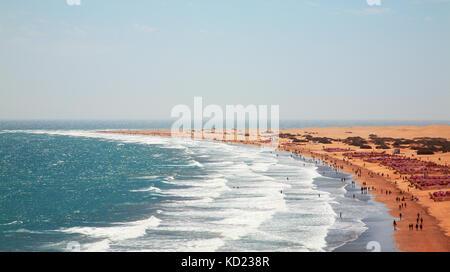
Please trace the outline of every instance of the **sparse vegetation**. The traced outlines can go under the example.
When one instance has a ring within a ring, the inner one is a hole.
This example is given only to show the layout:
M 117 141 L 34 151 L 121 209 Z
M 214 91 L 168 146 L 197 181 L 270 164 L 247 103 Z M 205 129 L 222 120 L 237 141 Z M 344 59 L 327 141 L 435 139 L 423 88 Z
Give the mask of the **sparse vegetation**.
M 360 146 L 364 145 L 368 143 L 364 138 L 357 136 L 359 137 L 350 137 L 346 138 L 343 142 L 350 145 L 355 146 Z
M 421 148 L 417 149 L 417 155 L 431 155 L 435 153 L 432 150 L 424 148 Z

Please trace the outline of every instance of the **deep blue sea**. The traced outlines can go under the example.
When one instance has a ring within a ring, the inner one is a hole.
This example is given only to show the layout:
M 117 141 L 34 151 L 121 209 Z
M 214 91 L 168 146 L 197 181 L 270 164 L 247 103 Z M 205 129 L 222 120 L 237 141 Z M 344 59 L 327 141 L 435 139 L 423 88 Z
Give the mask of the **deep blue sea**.
M 32 121 L 0 122 L 0 251 L 68 251 L 72 250 L 91 251 L 330 251 L 359 239 L 370 230 L 370 221 L 375 221 L 382 225 L 391 220 L 384 205 L 375 202 L 368 196 L 349 197 L 356 188 L 349 189 L 350 177 L 309 160 L 291 156 L 287 153 L 265 150 L 255 147 L 196 140 L 98 133 L 96 129 L 141 128 L 170 128 L 167 121 L 144 122 Z M 381 231 L 385 249 L 393 249 L 390 229 Z M 355 244 L 353 248 L 365 252 L 364 244 Z M 341 182 L 341 177 L 347 177 L 347 182 Z

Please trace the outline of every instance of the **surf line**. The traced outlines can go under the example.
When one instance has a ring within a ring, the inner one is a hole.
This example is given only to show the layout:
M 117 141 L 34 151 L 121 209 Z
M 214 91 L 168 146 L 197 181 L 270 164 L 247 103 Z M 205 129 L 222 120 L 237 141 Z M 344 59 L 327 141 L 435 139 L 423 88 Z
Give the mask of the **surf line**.
M 215 259 L 206 259 L 198 258 L 200 259 L 192 258 L 189 255 L 187 259 L 182 259 L 181 264 L 181 266 L 186 267 L 208 267 L 210 270 L 213 269 L 215 261 Z

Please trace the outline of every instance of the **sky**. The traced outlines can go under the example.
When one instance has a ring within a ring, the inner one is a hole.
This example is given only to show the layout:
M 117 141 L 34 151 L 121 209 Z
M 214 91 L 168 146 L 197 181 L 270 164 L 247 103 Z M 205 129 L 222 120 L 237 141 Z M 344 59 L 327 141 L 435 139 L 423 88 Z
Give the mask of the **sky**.
M 173 107 L 178 104 L 193 106 L 194 96 L 202 96 L 204 104 L 233 105 L 279 105 L 280 119 L 320 120 L 450 120 L 450 0 L 245 0 L 20 0 L 1 0 L 0 5 L 0 119 L 94 119 L 98 120 L 129 119 L 168 119 Z

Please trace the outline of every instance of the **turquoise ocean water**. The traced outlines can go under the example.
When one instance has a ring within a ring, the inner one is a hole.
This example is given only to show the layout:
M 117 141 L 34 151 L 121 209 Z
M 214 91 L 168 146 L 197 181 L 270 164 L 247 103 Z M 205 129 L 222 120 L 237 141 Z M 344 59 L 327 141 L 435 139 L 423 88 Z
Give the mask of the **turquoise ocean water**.
M 329 251 L 355 240 L 368 230 L 367 218 L 376 216 L 387 217 L 385 207 L 365 197 L 349 198 L 349 189 L 340 180 L 345 174 L 327 170 L 313 162 L 290 156 L 286 153 L 277 153 L 253 147 L 194 140 L 96 133 L 97 129 L 170 127 L 166 122 L 146 123 L 104 122 L 52 122 L 20 121 L 22 122 L 0 122 L 0 251 L 65 251 L 70 250 L 97 251 Z M 345 220 L 339 220 L 336 215 L 344 210 Z

